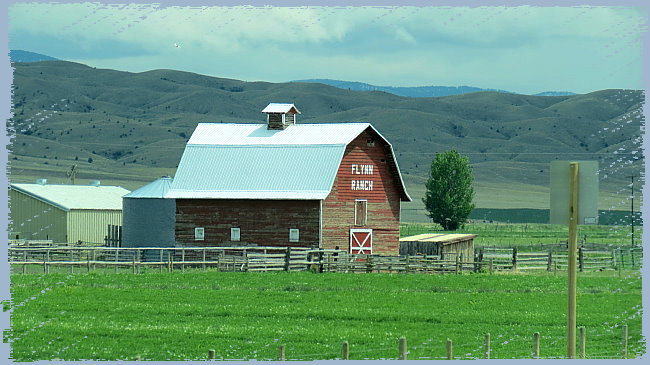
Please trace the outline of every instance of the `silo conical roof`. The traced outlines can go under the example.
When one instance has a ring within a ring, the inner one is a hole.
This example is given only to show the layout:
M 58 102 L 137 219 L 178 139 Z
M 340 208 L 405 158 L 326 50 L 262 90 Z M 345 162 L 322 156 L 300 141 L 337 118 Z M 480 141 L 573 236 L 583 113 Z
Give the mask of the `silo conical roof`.
M 164 198 L 164 196 L 171 187 L 173 179 L 168 176 L 164 176 L 128 194 L 124 195 L 124 198 Z

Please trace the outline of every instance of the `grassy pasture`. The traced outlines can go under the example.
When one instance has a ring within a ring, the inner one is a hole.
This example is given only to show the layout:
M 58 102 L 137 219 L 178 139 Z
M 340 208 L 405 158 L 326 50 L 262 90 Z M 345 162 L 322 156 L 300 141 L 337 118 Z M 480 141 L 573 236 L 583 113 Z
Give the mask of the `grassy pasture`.
M 558 243 L 568 239 L 568 227 L 560 225 L 536 224 L 469 223 L 462 229 L 452 232 L 445 232 L 438 224 L 424 223 L 402 223 L 400 231 L 401 237 L 423 233 L 467 233 L 478 234 L 474 241 L 475 247 L 490 246 L 503 246 L 508 247 Z M 578 240 L 583 240 L 586 235 L 588 243 L 614 244 L 625 247 L 631 245 L 631 228 L 627 226 L 580 225 L 578 229 Z M 635 227 L 635 244 L 640 244 L 640 238 L 642 234 L 642 227 Z
M 393 359 L 398 357 L 398 337 L 407 336 L 411 359 L 444 357 L 446 338 L 454 340 L 454 353 L 457 358 L 481 358 L 484 333 L 492 335 L 492 358 L 530 358 L 533 332 L 541 332 L 541 357 L 563 357 L 566 352 L 565 336 L 566 279 L 563 275 L 485 274 L 454 275 L 314 274 L 306 272 L 276 273 L 231 273 L 211 272 L 159 273 L 152 271 L 143 274 L 12 275 L 12 302 L 5 305 L 11 307 L 11 357 L 19 361 L 55 359 L 76 360 L 84 359 L 131 360 L 138 356 L 145 360 L 170 360 L 205 359 L 208 349 L 216 350 L 216 359 L 276 359 L 278 344 L 287 344 L 287 359 L 334 359 L 340 356 L 341 341 L 350 341 L 350 359 Z M 621 325 L 628 324 L 630 333 L 630 357 L 637 357 L 646 350 L 641 343 L 641 281 L 638 272 L 624 272 L 620 277 L 614 272 L 579 274 L 578 325 L 587 327 L 587 356 L 591 358 L 615 358 L 621 355 Z

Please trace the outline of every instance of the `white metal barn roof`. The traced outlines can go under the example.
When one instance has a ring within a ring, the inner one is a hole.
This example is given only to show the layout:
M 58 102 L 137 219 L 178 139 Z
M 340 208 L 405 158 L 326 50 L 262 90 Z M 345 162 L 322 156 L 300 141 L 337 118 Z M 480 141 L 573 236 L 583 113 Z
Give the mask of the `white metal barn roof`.
M 189 140 L 188 145 L 275 145 L 346 145 L 362 132 L 372 126 L 368 123 L 339 123 L 317 124 L 297 124 L 283 130 L 267 130 L 267 124 L 236 124 L 214 123 L 199 123 Z
M 65 185 L 45 184 L 18 184 L 11 184 L 11 188 L 31 196 L 42 201 L 58 207 L 66 211 L 77 209 L 90 210 L 122 210 L 122 197 L 130 191 L 118 186 Z
M 366 129 L 371 129 L 381 136 L 369 123 L 298 124 L 283 130 L 269 130 L 266 124 L 242 124 L 200 123 L 190 138 L 182 156 L 171 187 L 165 198 L 243 199 L 296 199 L 319 200 L 325 199 L 331 190 L 347 145 Z M 399 174 L 402 190 L 409 200 L 402 179 Z

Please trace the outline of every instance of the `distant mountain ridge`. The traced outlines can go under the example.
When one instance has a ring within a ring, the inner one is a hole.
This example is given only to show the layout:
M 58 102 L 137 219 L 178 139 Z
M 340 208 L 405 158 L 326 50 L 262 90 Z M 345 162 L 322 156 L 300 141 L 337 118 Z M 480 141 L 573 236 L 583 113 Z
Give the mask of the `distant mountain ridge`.
M 357 82 L 327 79 L 306 79 L 290 81 L 294 82 L 320 83 L 338 88 L 357 91 L 381 91 L 390 93 L 395 95 L 409 97 L 438 97 L 464 94 L 468 93 L 486 91 L 514 94 L 513 92 L 499 89 L 486 89 L 468 86 L 427 86 L 407 87 L 379 86 L 361 82 Z M 538 96 L 560 96 L 575 95 L 575 93 L 563 91 L 547 91 L 533 95 Z
M 10 50 L 9 54 L 11 62 L 30 62 L 51 61 L 59 60 L 59 59 L 45 55 L 37 53 L 21 50 Z

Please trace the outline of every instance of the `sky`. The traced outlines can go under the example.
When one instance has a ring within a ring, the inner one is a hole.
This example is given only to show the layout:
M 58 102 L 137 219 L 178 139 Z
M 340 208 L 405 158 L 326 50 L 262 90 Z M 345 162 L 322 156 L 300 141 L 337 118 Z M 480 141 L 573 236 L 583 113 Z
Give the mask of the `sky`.
M 648 27 L 647 8 L 628 6 L 452 6 L 173 6 L 142 4 L 62 3 L 18 3 L 9 6 L 9 48 L 35 52 L 96 67 L 138 72 L 156 69 L 173 69 L 248 81 L 285 82 L 298 79 L 323 78 L 362 82 L 385 86 L 471 86 L 531 94 L 546 91 L 567 91 L 582 93 L 611 88 L 643 89 L 643 43 Z

